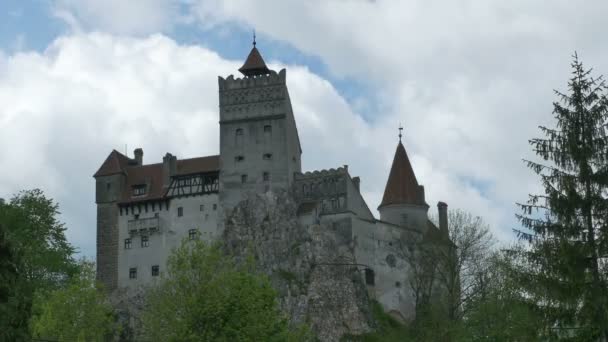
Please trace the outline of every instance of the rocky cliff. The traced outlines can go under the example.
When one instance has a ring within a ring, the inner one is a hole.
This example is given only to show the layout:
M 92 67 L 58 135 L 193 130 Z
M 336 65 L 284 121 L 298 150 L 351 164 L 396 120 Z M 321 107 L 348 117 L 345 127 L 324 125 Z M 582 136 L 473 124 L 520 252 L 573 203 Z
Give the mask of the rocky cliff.
M 355 264 L 350 219 L 346 218 L 322 220 L 317 224 L 304 227 L 297 222 L 297 204 L 289 193 L 269 193 L 263 194 L 250 194 L 229 213 L 226 217 L 223 239 L 227 249 L 238 258 L 244 258 L 250 255 L 254 257 L 260 270 L 268 275 L 279 294 L 281 307 L 289 316 L 294 324 L 306 322 L 321 341 L 338 341 L 344 334 L 357 335 L 370 331 L 373 324 L 371 316 L 370 303 L 361 273 L 362 269 Z

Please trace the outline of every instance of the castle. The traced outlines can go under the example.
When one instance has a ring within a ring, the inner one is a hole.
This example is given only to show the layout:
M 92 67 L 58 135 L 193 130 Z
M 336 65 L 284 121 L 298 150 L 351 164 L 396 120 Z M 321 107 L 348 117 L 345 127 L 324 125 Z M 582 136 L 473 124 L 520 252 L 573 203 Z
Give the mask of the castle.
M 302 227 L 327 222 L 346 222 L 346 233 L 354 251 L 355 265 L 363 265 L 360 275 L 370 294 L 380 302 L 386 311 L 404 319 L 411 319 L 415 311 L 412 290 L 407 283 L 406 261 L 394 251 L 394 244 L 404 239 L 431 236 L 447 236 L 447 204 L 438 202 L 439 228 L 429 220 L 424 187 L 419 185 L 400 136 L 379 210 L 380 218 L 376 219 L 360 193 L 360 178 L 351 176 L 347 166 L 311 172 L 302 172 L 301 159 L 302 149 L 286 83 L 286 69 L 276 72 L 268 69 L 254 42 L 252 49 L 240 71 L 244 77 L 218 77 L 220 145 L 220 154 L 181 160 L 168 152 L 160 163 L 144 164 L 142 148 L 134 150 L 134 159 L 113 150 L 95 173 L 97 214 L 97 278 L 110 290 L 153 284 L 163 272 L 168 255 L 184 238 L 213 240 L 221 237 L 226 219 L 247 193 L 270 194 L 281 191 L 289 191 L 298 203 L 297 220 Z

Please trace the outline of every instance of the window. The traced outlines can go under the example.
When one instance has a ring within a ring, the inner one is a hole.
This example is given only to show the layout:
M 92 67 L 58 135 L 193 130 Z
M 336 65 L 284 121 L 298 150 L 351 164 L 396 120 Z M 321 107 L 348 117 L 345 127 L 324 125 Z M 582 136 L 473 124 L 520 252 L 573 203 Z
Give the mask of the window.
M 134 185 L 132 188 L 133 192 L 133 196 L 141 196 L 146 194 L 146 185 L 144 184 L 140 184 L 138 185 Z
M 178 217 L 182 217 L 183 215 L 183 207 L 179 207 L 177 208 L 178 210 Z
M 247 175 L 242 175 L 241 177 L 241 181 L 242 183 L 246 183 L 247 181 Z
M 236 128 L 236 136 L 242 136 L 243 134 L 243 130 L 242 128 L 238 128 L 237 130 Z
M 112 183 L 108 182 L 106 184 L 106 189 L 108 192 L 111 188 L 111 184 Z
M 375 275 L 373 270 L 368 268 L 366 268 L 365 271 L 365 280 L 367 285 L 374 285 L 375 283 Z
M 188 232 L 189 239 L 192 240 L 196 239 L 197 237 L 197 230 L 195 229 L 190 229 Z
M 264 172 L 263 175 L 263 181 L 267 181 L 266 182 L 270 180 L 270 176 L 269 172 Z
M 214 211 L 217 210 L 217 204 L 213 204 L 213 209 Z
M 263 155 L 263 159 L 266 160 L 272 160 L 272 154 L 270 153 L 266 153 L 264 154 Z
M 130 268 L 129 271 L 129 278 L 132 279 L 136 279 L 137 277 L 137 268 Z
M 135 214 L 134 217 L 135 220 L 138 220 L 139 218 L 139 214 Z
M 154 276 L 159 276 L 159 266 L 157 265 L 153 265 L 151 268 L 151 275 Z
M 128 238 L 124 240 L 124 249 L 131 249 L 132 245 L 132 242 L 130 238 Z
M 159 213 L 158 212 L 154 214 L 154 217 L 157 218 L 159 217 Z
M 271 133 L 272 131 L 272 126 L 270 125 L 265 125 L 264 128 L 264 133 Z
M 148 247 L 149 245 L 149 237 L 146 235 L 142 235 L 141 238 L 141 247 Z
M 236 162 L 240 162 L 244 161 L 245 157 L 243 156 L 239 156 L 241 155 L 237 156 L 236 155 L 235 160 Z
M 204 204 L 201 204 L 200 206 L 200 210 L 201 212 L 204 211 Z

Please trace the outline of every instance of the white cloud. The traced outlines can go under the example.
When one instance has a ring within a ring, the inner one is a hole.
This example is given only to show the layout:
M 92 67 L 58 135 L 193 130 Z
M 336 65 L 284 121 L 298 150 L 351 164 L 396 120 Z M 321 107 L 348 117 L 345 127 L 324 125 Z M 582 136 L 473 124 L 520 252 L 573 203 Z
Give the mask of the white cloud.
M 56 0 L 54 6 L 54 14 L 65 21 L 73 30 L 88 29 L 113 33 L 134 35 L 149 34 L 170 29 L 174 24 L 180 20 L 180 13 L 179 2 L 171 0 L 84 0 Z

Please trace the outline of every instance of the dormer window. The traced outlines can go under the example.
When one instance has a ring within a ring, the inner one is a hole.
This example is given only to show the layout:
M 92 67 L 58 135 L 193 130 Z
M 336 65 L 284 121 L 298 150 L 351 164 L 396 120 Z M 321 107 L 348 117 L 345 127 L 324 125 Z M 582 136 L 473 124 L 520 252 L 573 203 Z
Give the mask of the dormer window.
M 132 189 L 133 196 L 142 196 L 146 194 L 147 187 L 146 184 L 139 184 L 133 186 Z

